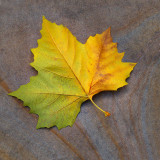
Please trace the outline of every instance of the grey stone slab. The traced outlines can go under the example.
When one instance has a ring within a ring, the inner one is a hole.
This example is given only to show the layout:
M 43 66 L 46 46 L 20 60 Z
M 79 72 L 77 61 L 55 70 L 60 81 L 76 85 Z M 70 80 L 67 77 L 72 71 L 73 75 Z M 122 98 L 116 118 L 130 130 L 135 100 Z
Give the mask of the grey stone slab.
M 68 160 L 74 159 L 95 160 L 99 159 L 108 160 L 160 160 L 160 142 L 159 138 L 160 128 L 160 101 L 159 96 L 160 84 L 160 76 L 159 72 L 160 64 L 160 4 L 159 0 L 98 0 L 70 0 L 56 0 L 50 1 L 40 0 L 34 1 L 26 0 L 0 0 L 0 82 L 1 86 L 0 99 L 0 159 L 44 159 L 55 160 L 59 159 Z M 33 56 L 29 49 L 37 47 L 37 40 L 41 37 L 40 32 L 43 14 L 50 21 L 67 26 L 76 37 L 80 41 L 84 43 L 89 36 L 102 32 L 111 25 L 113 40 L 118 43 L 118 48 L 119 52 L 126 52 L 123 61 L 138 63 L 127 81 L 129 85 L 120 89 L 116 92 L 103 92 L 93 97 L 94 101 L 100 106 L 111 113 L 110 117 L 106 118 L 98 111 L 94 107 L 89 101 L 85 102 L 81 107 L 81 111 L 77 118 L 76 122 L 72 128 L 68 127 L 59 131 L 54 127 L 51 129 L 45 129 L 35 130 L 37 117 L 29 114 L 29 109 L 23 106 L 22 102 L 6 95 L 7 92 L 18 89 L 20 85 L 28 83 L 31 76 L 35 75 L 38 73 L 28 65 L 33 61 Z

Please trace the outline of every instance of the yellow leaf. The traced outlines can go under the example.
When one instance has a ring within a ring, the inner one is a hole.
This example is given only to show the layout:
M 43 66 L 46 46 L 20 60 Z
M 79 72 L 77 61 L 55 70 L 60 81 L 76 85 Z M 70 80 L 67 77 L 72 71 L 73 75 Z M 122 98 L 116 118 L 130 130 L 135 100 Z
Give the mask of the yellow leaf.
M 85 45 L 79 42 L 65 26 L 52 23 L 43 17 L 42 31 L 41 29 L 42 38 L 38 40 L 38 47 L 31 50 L 34 55 L 34 62 L 30 64 L 38 71 L 38 75 L 31 78 L 29 83 L 20 87 L 18 90 L 8 94 L 14 96 L 24 101 L 24 106 L 29 106 L 31 113 L 35 113 L 39 115 L 39 118 L 37 128 L 47 127 L 48 128 L 56 125 L 60 129 L 69 125 L 72 126 L 80 110 L 81 103 L 89 99 L 99 109 L 104 112 L 105 116 L 109 116 L 111 114 L 105 111 L 104 111 L 95 104 L 92 99 L 93 95 L 105 90 L 116 90 L 122 86 L 127 85 L 126 78 L 129 77 L 130 73 L 133 69 L 136 63 L 130 63 L 122 62 L 122 59 L 125 53 L 118 53 L 117 48 L 117 44 L 112 42 L 112 39 L 110 33 L 110 28 L 105 31 L 104 32 L 93 37 L 89 37 Z

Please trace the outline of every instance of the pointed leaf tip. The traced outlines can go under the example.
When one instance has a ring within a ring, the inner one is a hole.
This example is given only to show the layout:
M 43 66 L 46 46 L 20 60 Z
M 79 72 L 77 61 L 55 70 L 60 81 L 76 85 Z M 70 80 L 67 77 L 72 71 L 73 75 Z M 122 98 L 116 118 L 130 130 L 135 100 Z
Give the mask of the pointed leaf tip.
M 44 15 L 42 16 L 42 20 L 46 19 Z

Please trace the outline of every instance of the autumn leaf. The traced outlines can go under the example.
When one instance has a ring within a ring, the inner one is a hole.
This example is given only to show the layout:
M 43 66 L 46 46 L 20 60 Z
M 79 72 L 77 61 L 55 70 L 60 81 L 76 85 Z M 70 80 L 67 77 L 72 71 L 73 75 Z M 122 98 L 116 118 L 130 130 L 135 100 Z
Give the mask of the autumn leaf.
M 30 81 L 27 85 L 22 85 L 18 90 L 8 94 L 24 101 L 24 106 L 30 106 L 30 112 L 40 115 L 39 116 L 37 128 L 57 126 L 59 130 L 67 126 L 72 126 L 80 110 L 81 103 L 88 99 L 107 116 L 110 115 L 108 112 L 104 111 L 93 102 L 92 97 L 96 94 L 102 91 L 116 90 L 122 86 L 127 85 L 126 78 L 128 78 L 136 63 L 125 63 L 121 61 L 125 53 L 118 53 L 117 47 L 117 43 L 113 43 L 109 28 L 101 34 L 96 34 L 94 37 L 90 36 L 85 44 L 79 42 L 65 26 L 52 23 L 43 17 L 43 21 L 41 33 L 42 37 L 38 41 L 38 47 L 31 50 L 34 55 L 34 61 L 30 64 L 38 71 L 38 75 L 31 77 Z

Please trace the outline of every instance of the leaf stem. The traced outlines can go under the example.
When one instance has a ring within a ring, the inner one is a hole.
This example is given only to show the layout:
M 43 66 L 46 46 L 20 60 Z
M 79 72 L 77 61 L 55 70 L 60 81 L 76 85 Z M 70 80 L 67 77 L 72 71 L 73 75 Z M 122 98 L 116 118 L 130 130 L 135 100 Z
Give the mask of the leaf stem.
M 94 106 L 104 113 L 106 117 L 111 115 L 109 112 L 105 111 L 102 109 L 95 103 L 94 102 L 91 97 L 90 99 Z

